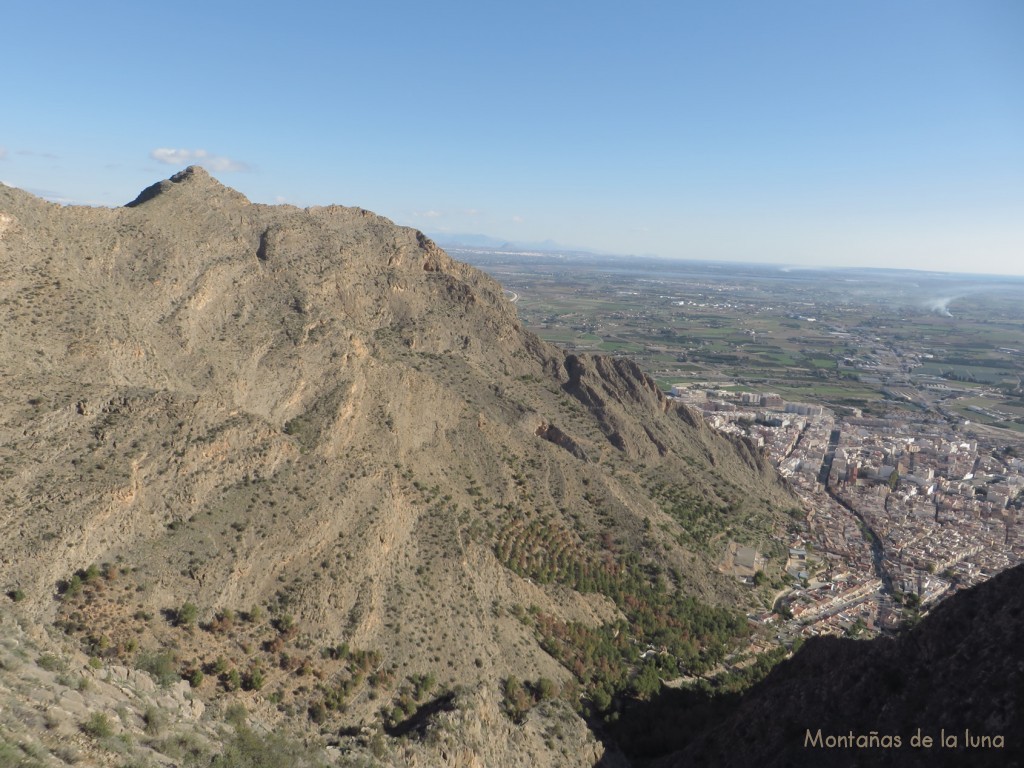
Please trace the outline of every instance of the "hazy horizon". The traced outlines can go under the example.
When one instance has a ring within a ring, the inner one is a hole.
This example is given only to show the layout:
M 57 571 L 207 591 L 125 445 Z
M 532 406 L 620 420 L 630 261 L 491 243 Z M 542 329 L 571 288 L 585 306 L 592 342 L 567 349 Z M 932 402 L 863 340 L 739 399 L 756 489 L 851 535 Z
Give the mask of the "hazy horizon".
M 1002 279 L 1024 280 L 1024 274 L 975 272 L 892 266 L 875 266 L 816 263 L 796 264 L 781 262 L 754 261 L 739 259 L 718 259 L 695 257 L 662 256 L 654 254 L 624 253 L 613 253 L 566 246 L 556 243 L 517 243 L 513 241 L 504 241 L 501 246 L 460 242 L 454 239 L 445 241 L 443 233 L 425 233 L 441 246 L 485 253 L 516 255 L 536 255 L 540 257 L 577 256 L 583 257 L 590 256 L 604 260 L 627 260 L 632 259 L 661 262 L 672 264 L 710 264 L 737 268 L 746 267 L 785 272 L 855 272 L 859 271 L 911 273 L 932 276 L 942 276 L 987 279 L 995 278 Z
M 5 87 L 6 118 L 0 132 L 0 180 L 57 202 L 121 206 L 151 183 L 195 163 L 256 202 L 357 205 L 428 232 L 476 232 L 519 242 L 554 241 L 575 249 L 687 259 L 802 265 L 884 267 L 989 274 L 1024 274 L 1024 51 L 1017 42 L 1024 27 L 1024 6 L 1011 0 L 868 2 L 849 6 L 796 2 L 784 6 L 653 3 L 628 10 L 610 3 L 553 6 L 530 2 L 506 10 L 455 1 L 439 7 L 405 2 L 357 7 L 314 4 L 291 16 L 248 3 L 178 4 L 170 15 L 160 7 L 68 6 L 59 13 L 27 3 L 8 9 L 3 59 L 13 76 Z

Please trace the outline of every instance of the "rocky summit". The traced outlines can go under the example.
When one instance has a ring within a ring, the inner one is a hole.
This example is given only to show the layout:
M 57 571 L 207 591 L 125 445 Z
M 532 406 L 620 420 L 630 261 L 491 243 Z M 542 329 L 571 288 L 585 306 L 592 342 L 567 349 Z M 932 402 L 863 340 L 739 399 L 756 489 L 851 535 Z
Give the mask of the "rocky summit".
M 0 582 L 5 639 L 0 676 L 0 764 L 231 765 L 232 754 L 289 755 L 282 765 L 581 766 L 622 759 L 601 727 L 628 701 L 650 695 L 649 682 L 707 671 L 751 633 L 742 612 L 764 606 L 764 595 L 718 570 L 728 540 L 743 542 L 778 560 L 794 500 L 755 447 L 714 434 L 627 359 L 567 354 L 525 331 L 497 282 L 450 257 L 420 233 L 359 208 L 260 206 L 192 167 L 145 190 L 123 208 L 62 207 L 0 185 L 0 386 Z

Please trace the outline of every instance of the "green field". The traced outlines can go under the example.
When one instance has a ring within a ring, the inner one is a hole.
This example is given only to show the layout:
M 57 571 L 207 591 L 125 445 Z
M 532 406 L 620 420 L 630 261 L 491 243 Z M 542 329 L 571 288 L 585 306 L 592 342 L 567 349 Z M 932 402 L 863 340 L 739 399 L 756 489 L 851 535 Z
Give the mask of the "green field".
M 1024 348 L 1024 285 L 1001 280 L 915 273 L 908 285 L 882 270 L 856 272 L 853 280 L 837 279 L 836 272 L 784 275 L 768 267 L 714 265 L 705 269 L 691 264 L 583 256 L 568 265 L 565 257 L 522 260 L 498 252 L 479 264 L 520 297 L 515 307 L 526 324 L 546 341 L 583 351 L 630 355 L 665 389 L 678 381 L 735 381 L 740 389 L 777 392 L 787 399 L 862 409 L 866 414 L 912 409 L 954 397 L 955 393 L 924 386 L 944 382 L 951 390 L 1002 391 L 1007 419 L 1022 416 L 1021 379 L 1024 374 Z M 929 298 L 963 295 L 962 299 L 944 299 L 948 315 L 931 310 Z M 885 397 L 885 388 L 909 392 L 916 403 Z M 976 402 L 946 403 L 960 414 Z

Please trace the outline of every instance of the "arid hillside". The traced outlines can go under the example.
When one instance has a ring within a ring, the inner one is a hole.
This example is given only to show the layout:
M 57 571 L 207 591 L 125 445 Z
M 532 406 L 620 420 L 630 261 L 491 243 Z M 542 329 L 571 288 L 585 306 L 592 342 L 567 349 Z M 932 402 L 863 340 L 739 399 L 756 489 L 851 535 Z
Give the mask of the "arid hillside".
M 577 712 L 596 720 L 637 691 L 641 672 L 669 677 L 709 668 L 749 629 L 741 613 L 765 597 L 716 572 L 728 539 L 750 543 L 778 559 L 793 500 L 757 451 L 714 434 L 684 408 L 670 403 L 630 360 L 568 355 L 524 331 L 499 285 L 471 267 L 455 262 L 423 235 L 358 208 L 257 206 L 194 166 L 147 189 L 123 209 L 61 207 L 0 185 L 0 388 L 0 586 L 9 598 L 2 608 L 34 641 L 92 669 L 143 667 L 168 680 L 188 679 L 208 717 L 241 702 L 252 726 L 296 733 L 389 765 L 593 765 L 605 751 Z M 88 742 L 90 759 L 122 764 Z M 648 644 L 665 651 L 654 660 L 638 656 Z

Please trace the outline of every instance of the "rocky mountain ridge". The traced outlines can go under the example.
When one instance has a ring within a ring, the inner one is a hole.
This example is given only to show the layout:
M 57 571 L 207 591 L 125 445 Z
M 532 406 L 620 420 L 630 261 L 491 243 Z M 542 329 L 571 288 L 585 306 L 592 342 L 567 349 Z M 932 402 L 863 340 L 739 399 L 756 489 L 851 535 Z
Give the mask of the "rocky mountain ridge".
M 668 402 L 649 378 L 627 359 L 568 355 L 523 330 L 499 285 L 471 267 L 455 262 L 423 235 L 358 208 L 258 206 L 193 166 L 147 189 L 121 209 L 61 207 L 0 186 L 0 310 L 7 336 L 0 366 L 0 470 L 2 481 L 0 587 L 19 598 L 8 605 L 42 642 L 61 642 L 101 664 L 137 665 L 144 658 L 163 658 L 177 675 L 199 680 L 193 691 L 215 711 L 241 699 L 258 722 L 362 749 L 368 733 L 386 733 L 389 757 L 411 748 L 429 765 L 592 764 L 603 751 L 572 710 L 603 711 L 623 695 L 637 666 L 635 646 L 652 641 L 662 619 L 672 628 L 663 639 L 683 665 L 709 664 L 745 624 L 727 617 L 757 603 L 757 596 L 716 571 L 717 552 L 731 536 L 770 550 L 784 533 L 792 498 L 757 450 L 714 434 L 684 408 Z M 481 696 L 503 712 L 472 743 L 438 725 Z M 408 740 L 418 712 L 431 739 Z

